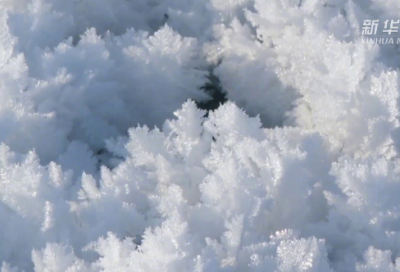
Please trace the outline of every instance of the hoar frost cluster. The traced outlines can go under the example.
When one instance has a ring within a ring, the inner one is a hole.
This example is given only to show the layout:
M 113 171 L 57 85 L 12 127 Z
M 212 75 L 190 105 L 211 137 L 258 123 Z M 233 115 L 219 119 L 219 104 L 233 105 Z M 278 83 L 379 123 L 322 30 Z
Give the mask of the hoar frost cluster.
M 400 155 L 399 88 L 400 49 L 394 45 L 363 44 L 361 29 L 364 19 L 390 19 L 400 15 L 400 2 L 395 0 L 79 0 L 0 0 L 0 272 L 93 272 L 97 271 L 244 272 L 270 271 L 283 272 L 373 272 L 400 271 Z M 203 89 L 213 76 L 229 101 L 213 111 L 200 110 L 196 103 L 205 103 L 213 97 Z

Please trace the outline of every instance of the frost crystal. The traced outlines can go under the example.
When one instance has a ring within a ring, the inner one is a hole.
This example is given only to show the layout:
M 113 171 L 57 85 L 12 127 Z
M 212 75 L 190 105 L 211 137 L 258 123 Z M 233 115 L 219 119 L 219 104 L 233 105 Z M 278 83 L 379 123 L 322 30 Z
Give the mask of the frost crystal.
M 366 44 L 362 31 L 365 20 L 399 20 L 400 5 L 398 0 L 197 0 L 76 0 L 0 0 L 0 272 L 94 272 L 101 271 L 258 272 L 265 271 L 288 272 L 375 272 L 400 271 L 400 202 L 399 45 Z M 199 109 L 217 95 L 229 100 L 214 110 Z

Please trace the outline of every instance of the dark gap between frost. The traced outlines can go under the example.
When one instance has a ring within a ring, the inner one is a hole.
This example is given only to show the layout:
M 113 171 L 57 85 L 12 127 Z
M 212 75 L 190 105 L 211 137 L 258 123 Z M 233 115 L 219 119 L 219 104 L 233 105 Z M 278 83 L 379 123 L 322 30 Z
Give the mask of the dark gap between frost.
M 218 77 L 214 75 L 212 69 L 211 69 L 208 77 L 209 81 L 203 86 L 200 89 L 207 93 L 209 96 L 210 94 L 211 99 L 206 101 L 196 101 L 196 106 L 200 109 L 206 110 L 207 112 L 206 116 L 208 116 L 208 112 L 216 110 L 219 106 L 223 104 L 227 101 L 226 94 L 223 90 L 221 86 L 220 81 Z

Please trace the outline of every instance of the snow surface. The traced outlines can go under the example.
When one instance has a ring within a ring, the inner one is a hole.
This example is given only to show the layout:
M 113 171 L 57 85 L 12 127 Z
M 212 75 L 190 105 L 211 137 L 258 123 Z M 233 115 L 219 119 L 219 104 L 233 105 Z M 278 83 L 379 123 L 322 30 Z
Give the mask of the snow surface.
M 361 30 L 363 19 L 400 19 L 400 0 L 16 0 L 0 0 L 0 258 L 1 272 L 33 271 L 46 272 L 142 271 L 147 272 L 254 272 L 258 271 L 301 272 L 400 271 L 400 155 L 399 86 L 400 48 L 392 45 L 363 44 Z M 211 99 L 203 89 L 211 74 L 217 78 L 229 101 L 214 111 L 207 112 L 197 108 L 196 103 Z

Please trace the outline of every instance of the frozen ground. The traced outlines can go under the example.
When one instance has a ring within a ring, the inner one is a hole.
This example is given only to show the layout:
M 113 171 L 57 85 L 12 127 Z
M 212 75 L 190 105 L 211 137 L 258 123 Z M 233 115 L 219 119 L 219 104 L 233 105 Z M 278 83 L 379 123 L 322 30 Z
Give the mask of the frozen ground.
M 1 272 L 31 271 L 46 272 L 142 271 L 147 272 L 301 272 L 373 272 L 400 271 L 400 156 L 399 91 L 400 48 L 396 45 L 365 44 L 362 34 L 364 20 L 400 19 L 400 1 L 393 0 L 13 0 L 0 0 L 0 258 Z M 214 111 L 205 111 L 195 106 L 208 104 L 213 94 L 204 90 L 211 79 L 229 100 Z

